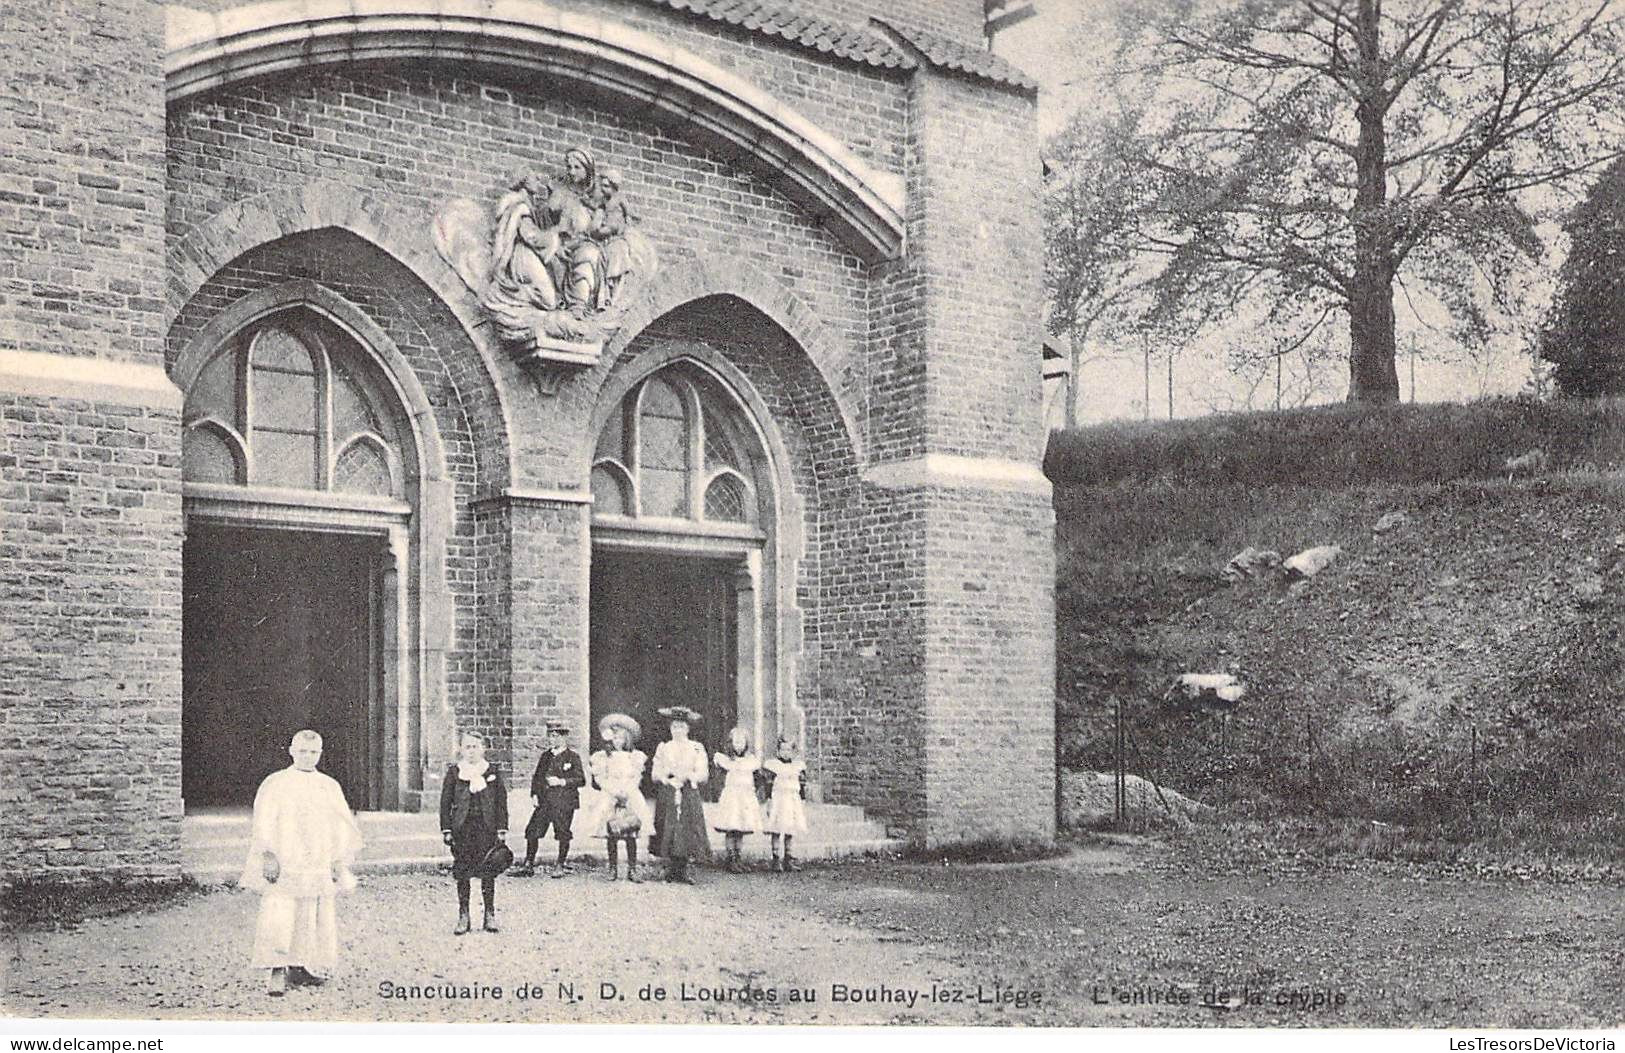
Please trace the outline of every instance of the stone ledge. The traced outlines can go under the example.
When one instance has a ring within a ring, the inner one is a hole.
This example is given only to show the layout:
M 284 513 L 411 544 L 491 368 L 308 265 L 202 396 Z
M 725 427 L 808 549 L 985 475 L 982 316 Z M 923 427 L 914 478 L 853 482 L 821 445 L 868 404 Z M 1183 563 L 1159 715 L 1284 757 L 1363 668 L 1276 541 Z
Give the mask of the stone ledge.
M 43 398 L 73 399 L 179 412 L 183 404 L 182 394 L 159 366 L 114 361 L 93 357 L 0 349 L 0 393 Z
M 925 488 L 973 489 L 1020 493 L 1049 499 L 1052 489 L 1050 482 L 1036 465 L 1012 460 L 968 457 L 945 454 L 929 454 L 922 457 L 874 465 L 863 472 L 865 482 L 888 489 L 899 490 Z
M 591 505 L 593 499 L 590 491 L 515 487 L 508 487 L 497 493 L 484 495 L 471 502 L 471 507 L 477 512 L 507 506 L 548 506 L 555 505 L 584 506 Z

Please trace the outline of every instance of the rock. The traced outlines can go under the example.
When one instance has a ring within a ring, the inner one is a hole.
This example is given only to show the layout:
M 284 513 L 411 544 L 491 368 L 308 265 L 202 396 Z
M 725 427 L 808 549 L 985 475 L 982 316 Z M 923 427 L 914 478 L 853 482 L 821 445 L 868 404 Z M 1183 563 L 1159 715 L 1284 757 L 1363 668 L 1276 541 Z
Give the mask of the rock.
M 1596 572 L 1588 568 L 1582 568 L 1576 572 L 1572 580 L 1572 590 L 1576 600 L 1582 606 L 1592 606 L 1602 601 L 1605 589 L 1602 577 Z
M 1340 546 L 1333 544 L 1313 547 L 1300 552 L 1285 560 L 1282 567 L 1291 576 L 1303 579 L 1312 578 L 1336 560 L 1341 551 Z
M 1536 447 L 1520 455 L 1508 458 L 1504 463 L 1504 469 L 1508 474 L 1509 479 L 1520 474 L 1529 475 L 1535 475 L 1545 471 L 1548 465 L 1549 458 L 1543 449 Z
M 1072 830 L 1111 823 L 1115 816 L 1113 773 L 1062 769 L 1059 773 L 1062 797 L 1061 825 Z M 1198 818 L 1212 814 L 1213 808 L 1185 796 L 1164 785 L 1159 796 L 1155 783 L 1136 775 L 1128 774 L 1125 778 L 1126 813 L 1129 818 L 1154 824 L 1184 826 Z
M 1380 535 L 1404 525 L 1408 523 L 1408 514 L 1401 510 L 1395 510 L 1383 514 L 1373 527 L 1373 532 Z
M 1235 584 L 1263 572 L 1273 570 L 1281 564 L 1282 558 L 1278 552 L 1248 546 L 1230 558 L 1221 574 L 1229 584 Z
M 1246 692 L 1245 686 L 1231 673 L 1185 673 L 1176 677 L 1163 696 L 1163 704 L 1179 708 L 1201 707 L 1227 711 L 1239 704 Z

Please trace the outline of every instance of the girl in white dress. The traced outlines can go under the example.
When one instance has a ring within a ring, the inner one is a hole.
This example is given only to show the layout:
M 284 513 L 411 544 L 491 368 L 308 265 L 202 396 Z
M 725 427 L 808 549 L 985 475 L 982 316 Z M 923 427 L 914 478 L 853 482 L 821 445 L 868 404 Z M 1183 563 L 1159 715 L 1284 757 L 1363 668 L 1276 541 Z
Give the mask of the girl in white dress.
M 771 835 L 772 871 L 789 872 L 801 870 L 793 861 L 792 837 L 808 830 L 802 799 L 805 762 L 794 757 L 794 743 L 782 737 L 777 744 L 777 755 L 762 763 L 762 769 L 773 775 L 773 786 L 763 829 Z M 780 860 L 780 836 L 783 840 L 782 866 Z
M 600 721 L 600 735 L 610 738 L 610 747 L 592 754 L 590 770 L 601 792 L 587 819 L 587 827 L 594 835 L 606 837 L 609 881 L 618 879 L 618 847 L 624 839 L 627 849 L 627 881 L 635 883 L 642 881 L 637 872 L 637 845 L 639 837 L 652 825 L 652 817 L 641 791 L 641 781 L 647 761 L 646 755 L 633 748 L 641 730 L 635 719 L 615 712 Z
M 762 821 L 761 811 L 755 788 L 755 775 L 761 764 L 760 758 L 752 751 L 749 733 L 743 727 L 735 727 L 730 734 L 730 750 L 715 753 L 715 765 L 726 773 L 724 785 L 719 798 L 714 828 L 726 835 L 726 867 L 730 872 L 738 873 L 742 870 L 741 857 L 742 842 L 745 834 L 760 833 Z

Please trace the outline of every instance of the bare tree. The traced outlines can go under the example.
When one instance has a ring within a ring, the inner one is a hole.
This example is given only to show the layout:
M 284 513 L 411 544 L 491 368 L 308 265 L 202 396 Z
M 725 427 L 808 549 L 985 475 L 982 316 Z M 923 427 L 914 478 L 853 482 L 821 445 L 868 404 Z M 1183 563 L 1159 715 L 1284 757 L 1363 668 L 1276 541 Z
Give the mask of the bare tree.
M 1052 156 L 1046 163 L 1045 225 L 1050 234 L 1046 243 L 1046 286 L 1049 330 L 1069 340 L 1074 396 L 1068 410 L 1068 426 L 1080 424 L 1083 368 L 1092 362 L 1111 360 L 1115 355 L 1090 350 L 1097 325 L 1132 301 L 1145 279 L 1136 280 L 1136 269 L 1143 269 L 1135 254 L 1133 210 L 1139 195 L 1134 186 L 1144 175 L 1135 169 L 1126 142 L 1133 133 L 1133 119 L 1124 115 L 1102 120 L 1092 113 L 1079 113 L 1052 143 Z
M 1052 232 L 1063 238 L 1091 228 L 1108 231 L 1104 267 L 1085 272 L 1095 281 L 1145 274 L 1124 252 L 1156 258 L 1151 323 L 1173 326 L 1199 302 L 1203 313 L 1259 297 L 1274 303 L 1285 332 L 1301 332 L 1329 309 L 1348 318 L 1350 401 L 1390 402 L 1400 397 L 1395 355 L 1394 284 L 1402 278 L 1425 287 L 1469 330 L 1487 311 L 1477 273 L 1505 276 L 1542 249 L 1531 218 L 1531 191 L 1576 179 L 1622 154 L 1619 112 L 1625 84 L 1617 0 L 1236 0 L 1214 13 L 1210 0 L 1133 6 L 1124 24 L 1141 30 L 1124 52 L 1135 59 L 1121 93 L 1144 101 L 1095 146 L 1114 154 L 1095 168 L 1107 177 L 1093 181 L 1124 193 L 1121 204 L 1101 205 L 1101 223 Z

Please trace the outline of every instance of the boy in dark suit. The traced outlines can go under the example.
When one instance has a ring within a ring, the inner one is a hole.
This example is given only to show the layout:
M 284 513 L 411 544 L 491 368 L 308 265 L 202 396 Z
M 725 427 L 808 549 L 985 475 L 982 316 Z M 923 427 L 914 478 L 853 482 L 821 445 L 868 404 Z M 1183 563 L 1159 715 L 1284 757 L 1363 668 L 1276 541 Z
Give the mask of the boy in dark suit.
M 554 723 L 549 727 L 550 747 L 541 756 L 531 780 L 531 797 L 534 809 L 526 828 L 526 857 L 518 872 L 524 876 L 532 876 L 539 842 L 551 827 L 557 842 L 557 859 L 551 877 L 562 878 L 568 869 L 567 861 L 574 815 L 579 805 L 579 791 L 587 779 L 581 757 L 568 746 L 568 726 Z

